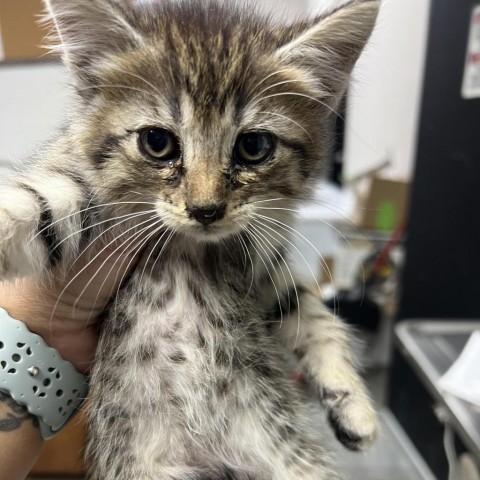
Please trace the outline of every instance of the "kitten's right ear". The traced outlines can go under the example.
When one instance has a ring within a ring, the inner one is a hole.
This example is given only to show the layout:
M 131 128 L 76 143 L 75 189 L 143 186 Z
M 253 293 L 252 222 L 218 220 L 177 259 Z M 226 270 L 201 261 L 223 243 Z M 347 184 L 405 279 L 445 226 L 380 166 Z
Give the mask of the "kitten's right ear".
M 51 50 L 60 53 L 67 67 L 74 73 L 88 78 L 88 70 L 90 66 L 96 64 L 111 53 L 134 48 L 142 44 L 143 40 L 142 34 L 136 26 L 132 11 L 123 6 L 122 0 L 44 0 L 46 12 L 44 21 L 51 24 L 53 28 L 49 37 Z

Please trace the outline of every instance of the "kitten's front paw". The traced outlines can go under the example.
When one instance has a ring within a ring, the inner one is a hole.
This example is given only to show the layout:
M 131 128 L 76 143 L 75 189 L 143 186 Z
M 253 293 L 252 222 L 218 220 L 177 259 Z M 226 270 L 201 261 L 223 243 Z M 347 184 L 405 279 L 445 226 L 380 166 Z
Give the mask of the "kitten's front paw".
M 328 411 L 328 418 L 338 440 L 347 448 L 351 450 L 358 451 L 366 450 L 372 446 L 376 439 L 378 434 L 378 428 L 377 417 L 368 397 L 364 396 L 359 397 L 347 392 L 324 392 L 324 397 L 329 404 Z
M 0 207 L 0 281 L 6 280 L 10 280 L 17 277 L 26 276 L 34 272 L 35 263 L 42 258 L 42 253 L 36 245 L 32 245 L 29 239 L 32 237 L 31 228 L 29 224 L 22 222 L 22 218 L 16 218 L 7 210 Z
M 5 279 L 9 270 L 11 253 L 10 248 L 12 233 L 14 226 L 11 221 L 8 215 L 0 209 L 0 280 Z

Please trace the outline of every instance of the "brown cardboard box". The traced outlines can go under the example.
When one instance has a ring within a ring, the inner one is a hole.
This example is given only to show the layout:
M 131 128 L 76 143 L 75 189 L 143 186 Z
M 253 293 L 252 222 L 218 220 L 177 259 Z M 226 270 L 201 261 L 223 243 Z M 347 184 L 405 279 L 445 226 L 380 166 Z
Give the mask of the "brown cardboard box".
M 83 477 L 85 470 L 83 459 L 85 436 L 85 422 L 82 420 L 85 414 L 82 410 L 62 432 L 52 439 L 45 442 L 40 458 L 31 473 L 32 476 L 42 476 Z
M 405 182 L 388 180 L 377 177 L 373 177 L 367 197 L 361 206 L 360 219 L 360 227 L 371 230 L 384 231 L 389 231 L 393 230 L 401 223 L 407 221 L 409 193 L 409 183 Z
M 48 30 L 38 25 L 39 17 L 43 10 L 43 5 L 41 0 L 0 0 L 0 30 L 2 39 L 4 54 L 4 60 L 9 61 L 17 61 L 37 59 L 44 57 L 48 58 L 49 56 L 46 50 L 40 47 L 43 43 Z

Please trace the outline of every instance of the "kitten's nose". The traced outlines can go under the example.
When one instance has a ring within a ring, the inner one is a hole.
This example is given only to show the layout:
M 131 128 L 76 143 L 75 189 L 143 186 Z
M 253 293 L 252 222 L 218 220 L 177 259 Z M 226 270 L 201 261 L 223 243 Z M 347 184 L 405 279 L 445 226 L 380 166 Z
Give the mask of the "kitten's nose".
M 195 219 L 202 224 L 206 226 L 211 224 L 220 219 L 223 218 L 225 211 L 225 207 L 223 206 L 194 207 L 196 206 L 187 208 L 190 217 Z

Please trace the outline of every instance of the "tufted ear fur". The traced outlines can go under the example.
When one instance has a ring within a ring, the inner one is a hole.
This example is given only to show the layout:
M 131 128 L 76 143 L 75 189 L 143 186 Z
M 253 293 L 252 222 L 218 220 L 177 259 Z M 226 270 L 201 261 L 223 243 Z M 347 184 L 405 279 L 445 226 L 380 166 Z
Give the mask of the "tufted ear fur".
M 124 7 L 123 0 L 44 0 L 46 10 L 45 21 L 52 24 L 52 32 L 49 38 L 52 50 L 61 54 L 66 65 L 75 75 L 87 78 L 89 67 L 96 64 L 109 54 L 118 51 L 131 49 L 141 45 L 143 41 L 142 33 L 136 25 L 134 10 Z
M 353 0 L 337 9 L 326 16 L 322 16 L 309 23 L 290 26 L 289 39 L 275 53 L 282 62 L 299 67 L 308 73 L 310 78 L 315 79 L 315 86 L 321 96 L 333 98 L 333 104 L 339 101 L 345 89 L 349 75 L 368 40 L 373 30 L 380 5 L 380 0 Z

